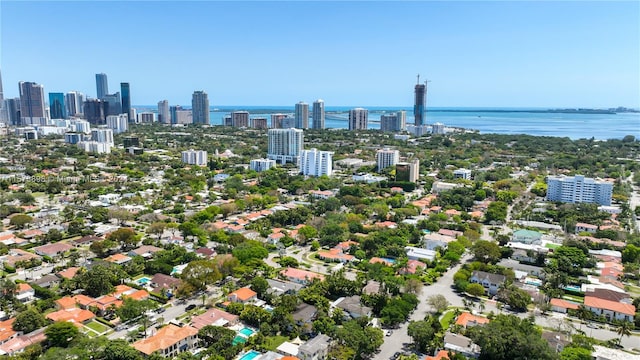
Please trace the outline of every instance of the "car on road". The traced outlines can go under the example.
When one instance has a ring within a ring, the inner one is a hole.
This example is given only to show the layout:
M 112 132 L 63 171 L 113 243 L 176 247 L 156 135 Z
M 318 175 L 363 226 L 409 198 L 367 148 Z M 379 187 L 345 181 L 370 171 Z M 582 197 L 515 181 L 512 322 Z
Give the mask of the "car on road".
M 387 329 L 388 330 L 384 330 L 384 335 L 386 336 L 390 336 L 392 335 L 392 331 Z
M 597 324 L 590 322 L 587 325 L 587 327 L 595 329 L 599 328 Z
M 390 359 L 393 360 L 397 359 L 401 354 L 402 356 L 402 353 L 401 352 L 397 352 L 395 353 L 394 353 Z
M 162 313 L 166 311 L 167 310 L 163 307 L 159 307 L 156 311 L 156 313 Z
M 195 304 L 191 304 L 186 307 L 186 311 L 190 311 L 196 308 L 196 305 Z

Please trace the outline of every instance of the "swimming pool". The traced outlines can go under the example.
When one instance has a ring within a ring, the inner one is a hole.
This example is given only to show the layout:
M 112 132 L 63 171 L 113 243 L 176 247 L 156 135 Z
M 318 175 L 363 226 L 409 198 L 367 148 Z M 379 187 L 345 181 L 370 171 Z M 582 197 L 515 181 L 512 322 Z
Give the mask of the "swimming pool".
M 240 334 L 245 336 L 248 337 L 249 337 L 255 333 L 255 331 L 249 328 L 245 327 L 239 331 Z
M 147 285 L 151 280 L 151 278 L 147 277 L 141 277 L 135 281 L 136 284 L 142 286 Z
M 395 264 L 395 259 L 389 258 L 380 258 L 392 264 Z
M 254 350 L 251 350 L 241 357 L 239 360 L 251 360 L 255 358 L 260 355 L 260 353 Z

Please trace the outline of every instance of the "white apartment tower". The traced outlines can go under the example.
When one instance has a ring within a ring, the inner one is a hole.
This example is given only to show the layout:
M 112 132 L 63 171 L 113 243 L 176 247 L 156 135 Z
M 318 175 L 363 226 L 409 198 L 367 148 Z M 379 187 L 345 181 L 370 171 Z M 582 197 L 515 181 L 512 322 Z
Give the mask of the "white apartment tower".
M 268 129 L 268 149 L 267 158 L 282 164 L 289 162 L 292 163 L 297 164 L 303 147 L 304 139 L 303 130 L 292 128 L 287 129 Z
M 191 150 L 181 152 L 182 162 L 191 165 L 206 166 L 208 161 L 208 156 L 207 151 L 199 150 L 195 150 L 191 149 Z
M 120 114 L 118 115 L 109 115 L 106 119 L 107 127 L 113 130 L 113 133 L 117 134 L 122 133 L 128 131 L 128 118 L 127 114 Z
M 569 203 L 594 203 L 606 206 L 610 206 L 612 197 L 613 184 L 610 182 L 585 177 L 581 175 L 576 175 L 571 177 L 563 176 L 549 176 L 547 179 L 548 188 L 546 198 L 549 201 L 555 201 Z
M 312 176 L 316 177 L 325 175 L 330 177 L 332 174 L 332 156 L 333 152 L 325 151 L 321 151 L 314 148 L 308 150 L 303 150 L 300 157 L 300 164 L 299 168 L 301 173 L 306 176 Z
M 294 114 L 295 121 L 295 127 L 299 129 L 309 129 L 309 105 L 306 103 L 301 101 L 295 105 L 295 116 Z
M 250 168 L 251 170 L 259 172 L 266 171 L 276 166 L 276 164 L 275 160 L 265 159 L 252 159 L 250 162 Z
M 388 148 L 384 148 L 386 149 L 381 149 L 376 152 L 376 156 L 377 170 L 379 172 L 386 168 L 391 166 L 395 166 L 399 161 L 399 151 Z
M 355 108 L 349 111 L 349 130 L 366 130 L 368 127 L 368 110 L 363 108 Z
M 91 129 L 91 140 L 96 142 L 109 144 L 112 146 L 114 145 L 113 130 L 109 128 L 100 127 L 100 128 Z
M 313 124 L 313 129 L 325 129 L 325 107 L 323 99 L 317 99 L 313 104 L 312 112 Z

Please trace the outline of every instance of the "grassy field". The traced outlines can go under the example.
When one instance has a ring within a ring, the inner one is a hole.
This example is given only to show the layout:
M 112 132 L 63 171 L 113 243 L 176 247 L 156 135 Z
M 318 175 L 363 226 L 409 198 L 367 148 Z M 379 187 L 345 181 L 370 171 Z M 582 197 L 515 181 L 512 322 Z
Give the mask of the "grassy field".
M 99 334 L 101 334 L 109 330 L 110 328 L 107 326 L 94 320 L 86 324 L 85 327 L 86 327 L 98 333 Z
M 454 310 L 449 310 L 443 314 L 440 320 L 440 322 L 442 326 L 443 329 L 447 329 L 449 326 L 449 325 L 453 319 L 455 314 L 454 315 Z
M 288 338 L 284 336 L 273 336 L 269 337 L 266 337 L 265 342 L 265 348 L 268 350 L 275 351 L 277 347 L 281 345 L 284 342 L 288 340 Z

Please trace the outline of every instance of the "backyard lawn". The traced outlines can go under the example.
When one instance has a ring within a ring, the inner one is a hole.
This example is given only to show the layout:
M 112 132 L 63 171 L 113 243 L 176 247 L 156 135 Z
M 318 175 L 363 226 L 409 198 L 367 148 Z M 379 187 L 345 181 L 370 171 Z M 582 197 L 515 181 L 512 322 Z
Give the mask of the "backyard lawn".
M 99 334 L 100 334 L 104 333 L 110 329 L 109 327 L 99 322 L 94 320 L 86 324 L 85 327 L 86 327 L 94 331 Z

